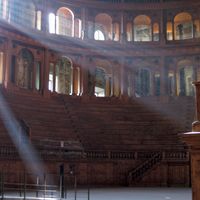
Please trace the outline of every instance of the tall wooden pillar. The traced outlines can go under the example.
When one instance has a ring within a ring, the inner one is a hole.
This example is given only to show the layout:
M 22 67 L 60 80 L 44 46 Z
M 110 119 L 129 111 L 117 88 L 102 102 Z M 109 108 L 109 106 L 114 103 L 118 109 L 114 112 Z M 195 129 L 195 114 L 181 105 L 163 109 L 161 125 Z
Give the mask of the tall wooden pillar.
M 72 90 L 72 95 L 78 95 L 79 93 L 79 69 L 75 64 L 72 69 L 73 73 L 72 71 L 73 78 L 72 79 L 73 84 L 71 85 L 73 85 Z
M 161 44 L 165 44 L 166 42 L 166 37 L 167 39 L 166 34 L 167 33 L 166 24 L 167 24 L 164 20 L 164 15 L 163 8 L 160 12 L 160 20 L 159 35 L 159 39 Z
M 200 132 L 189 132 L 181 135 L 183 141 L 185 141 L 189 147 L 191 158 L 191 172 L 192 190 L 192 200 L 199 200 L 200 198 Z
M 81 59 L 81 63 L 80 78 L 80 91 L 81 95 L 86 96 L 84 95 L 88 95 L 88 64 L 85 56 L 84 55 Z
M 12 56 L 11 50 L 12 52 L 12 43 L 10 39 L 8 39 L 6 44 L 6 48 L 5 51 L 6 49 L 5 53 L 6 52 L 4 56 L 5 59 L 4 64 L 5 68 L 4 71 L 5 73 L 4 86 L 5 87 L 7 88 L 10 84 L 11 83 L 10 76 L 10 71 L 12 59 L 11 55 Z
M 160 86 L 161 96 L 162 96 L 166 95 L 167 91 L 166 90 L 166 85 L 167 85 L 166 81 L 165 66 L 165 58 L 163 57 L 161 57 L 160 66 L 161 66 L 160 77 Z
M 200 132 L 200 82 L 195 82 L 194 84 L 196 88 L 196 111 L 195 115 L 196 121 L 194 122 L 192 127 L 193 131 L 197 131 Z
M 45 49 L 44 54 L 44 63 L 43 78 L 42 76 L 43 82 L 42 80 L 43 84 L 43 94 L 44 96 L 48 96 L 50 93 L 48 89 L 49 79 L 49 50 L 47 49 Z
M 196 88 L 196 120 L 193 124 L 192 126 L 193 132 L 185 133 L 181 135 L 183 141 L 184 141 L 188 144 L 190 148 L 191 158 L 191 171 L 192 189 L 192 199 L 195 200 L 199 200 L 200 198 L 200 82 L 195 82 L 194 84 Z
M 81 37 L 82 39 L 87 38 L 86 31 L 85 32 L 86 28 L 86 9 L 84 6 L 81 10 L 81 16 L 82 24 Z
M 120 73 L 121 77 L 121 84 L 120 86 L 121 90 L 120 95 L 121 93 L 121 97 L 128 97 L 128 89 L 127 91 L 128 86 L 128 82 L 127 71 L 125 63 L 125 61 L 122 57 L 121 61 L 122 59 L 121 68 L 121 75 Z
M 126 41 L 126 30 L 125 29 L 126 25 L 124 19 L 124 12 L 121 12 L 121 20 L 120 24 L 121 22 L 120 27 L 120 41 L 121 43 L 125 43 Z

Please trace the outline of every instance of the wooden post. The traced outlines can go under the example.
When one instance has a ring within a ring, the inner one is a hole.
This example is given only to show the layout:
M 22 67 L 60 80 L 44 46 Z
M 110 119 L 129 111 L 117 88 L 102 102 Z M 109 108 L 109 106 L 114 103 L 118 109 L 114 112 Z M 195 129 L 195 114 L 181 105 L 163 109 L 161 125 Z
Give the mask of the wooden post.
M 23 187 L 24 191 L 24 200 L 26 199 L 26 171 L 24 169 L 24 189 Z
M 186 142 L 190 148 L 191 160 L 191 175 L 192 193 L 192 200 L 199 200 L 200 198 L 200 132 L 188 132 L 190 133 L 185 133 L 181 135 L 182 140 Z
M 196 87 L 196 121 L 192 124 L 192 128 L 193 132 L 185 133 L 181 135 L 182 140 L 188 144 L 190 150 L 191 156 L 191 172 L 192 192 L 192 199 L 195 200 L 199 200 L 200 198 L 200 82 L 195 82 L 194 84 Z
M 196 111 L 195 115 L 197 116 L 195 116 L 196 120 L 193 122 L 192 127 L 192 131 L 196 132 L 200 132 L 200 82 L 194 82 L 193 84 L 195 85 L 196 97 L 196 101 L 195 99 L 196 103 L 196 109 L 195 113 Z

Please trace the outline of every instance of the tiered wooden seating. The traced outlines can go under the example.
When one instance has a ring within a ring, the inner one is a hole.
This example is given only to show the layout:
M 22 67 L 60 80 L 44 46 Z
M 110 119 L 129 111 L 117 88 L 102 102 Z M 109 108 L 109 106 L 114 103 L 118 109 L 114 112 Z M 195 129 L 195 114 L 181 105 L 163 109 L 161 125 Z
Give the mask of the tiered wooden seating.
M 85 148 L 89 150 L 119 150 L 156 149 L 167 149 L 183 147 L 182 143 L 179 141 L 178 134 L 188 129 L 188 124 L 191 124 L 193 120 L 193 114 L 188 113 L 188 105 L 193 113 L 192 106 L 193 99 L 186 98 L 185 100 L 179 101 L 179 99 L 168 99 L 168 101 L 164 103 L 160 103 L 154 99 L 146 99 L 139 98 L 130 102 L 126 102 L 119 100 L 112 101 L 104 99 L 104 101 L 99 98 L 95 98 L 84 101 L 85 100 L 77 97 L 77 100 L 71 101 L 65 97 L 66 105 L 70 112 L 76 122 L 77 128 Z M 187 102 L 191 102 L 189 106 Z
M 179 140 L 177 134 L 186 131 L 190 131 L 190 127 L 193 120 L 193 99 L 188 97 L 172 98 L 171 97 L 162 103 L 154 98 L 137 98 L 130 101 L 126 101 L 115 98 L 89 98 L 58 95 L 54 97 L 45 98 L 38 94 L 27 91 L 20 91 L 14 92 L 4 91 L 4 96 L 12 109 L 18 120 L 23 119 L 30 128 L 31 132 L 30 138 L 37 143 L 48 146 L 61 145 L 62 141 L 67 144 L 74 144 L 81 147 L 83 146 L 85 150 L 106 150 L 129 151 L 143 149 L 147 150 L 160 149 L 182 148 L 183 146 Z M 6 137 L 6 130 L 0 120 L 0 128 Z M 3 134 L 1 134 L 3 139 Z
M 71 124 L 71 119 L 66 115 L 64 104 L 55 99 L 49 98 L 45 98 L 38 94 L 34 94 L 30 92 L 8 92 L 4 91 L 4 95 L 8 104 L 18 120 L 24 120 L 27 125 L 31 129 L 30 138 L 33 143 L 40 144 L 43 146 L 48 146 L 52 147 L 52 143 L 57 146 L 61 146 L 61 143 L 66 144 L 72 142 L 69 144 L 78 143 L 81 150 L 83 148 Z

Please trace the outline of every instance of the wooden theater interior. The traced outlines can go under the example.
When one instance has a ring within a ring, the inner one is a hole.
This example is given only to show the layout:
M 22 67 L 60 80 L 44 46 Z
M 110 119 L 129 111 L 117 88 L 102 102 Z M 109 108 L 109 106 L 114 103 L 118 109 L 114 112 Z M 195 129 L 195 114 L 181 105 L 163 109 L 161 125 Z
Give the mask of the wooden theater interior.
M 68 185 L 73 184 L 75 175 L 77 185 L 108 186 L 180 186 L 189 187 L 191 183 L 190 170 L 190 156 L 187 145 L 180 138 L 178 134 L 191 131 L 192 123 L 195 119 L 194 98 L 195 92 L 192 82 L 200 80 L 200 0 L 47 0 L 0 0 L 0 173 L 6 183 L 17 183 L 26 172 L 26 183 L 47 183 L 56 185 L 62 172 Z

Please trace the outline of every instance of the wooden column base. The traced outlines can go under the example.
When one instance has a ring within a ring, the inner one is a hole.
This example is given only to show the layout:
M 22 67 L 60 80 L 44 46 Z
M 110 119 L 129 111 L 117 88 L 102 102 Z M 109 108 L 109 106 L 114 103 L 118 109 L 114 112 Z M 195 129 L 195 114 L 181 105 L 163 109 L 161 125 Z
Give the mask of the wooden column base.
M 189 132 L 181 135 L 182 140 L 188 144 L 190 150 L 191 156 L 191 172 L 192 188 L 192 192 L 193 200 L 200 200 L 200 132 Z

